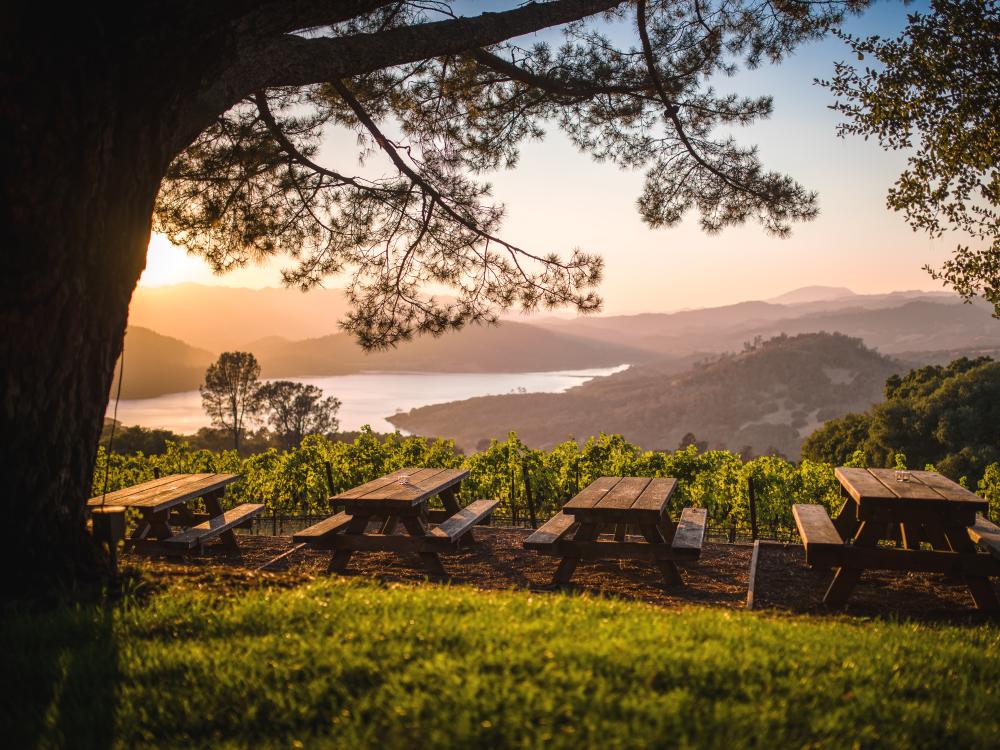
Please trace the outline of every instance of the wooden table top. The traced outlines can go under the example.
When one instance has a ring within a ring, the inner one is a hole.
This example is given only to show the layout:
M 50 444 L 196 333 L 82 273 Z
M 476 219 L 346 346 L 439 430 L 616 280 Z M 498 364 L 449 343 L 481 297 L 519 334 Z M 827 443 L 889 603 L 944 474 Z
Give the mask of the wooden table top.
M 924 511 L 943 512 L 959 510 L 987 513 L 989 502 L 934 471 L 907 471 L 908 481 L 896 481 L 896 471 L 889 469 L 870 469 L 839 467 L 835 469 L 835 475 L 849 495 L 854 499 L 860 508 L 907 509 L 916 509 Z
M 240 478 L 239 474 L 219 473 L 204 473 L 200 474 L 178 474 L 166 476 L 112 492 L 104 496 L 98 495 L 88 500 L 88 506 L 112 505 L 145 509 L 155 512 L 164 510 L 192 499 L 198 498 L 224 487 Z
M 656 521 L 665 513 L 669 500 L 677 485 L 677 479 L 671 478 L 617 477 L 599 477 L 564 505 L 562 511 L 581 520 L 586 517 L 599 521 L 621 520 Z
M 403 468 L 336 495 L 330 499 L 335 502 L 342 502 L 349 506 L 362 507 L 376 504 L 385 507 L 411 507 L 426 501 L 430 498 L 458 484 L 468 476 L 468 470 L 452 469 L 437 469 Z

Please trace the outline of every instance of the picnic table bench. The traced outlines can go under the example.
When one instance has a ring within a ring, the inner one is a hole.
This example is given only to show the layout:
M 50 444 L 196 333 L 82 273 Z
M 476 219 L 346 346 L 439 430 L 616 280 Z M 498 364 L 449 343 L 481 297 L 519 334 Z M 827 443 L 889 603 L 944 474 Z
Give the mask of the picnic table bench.
M 344 504 L 345 510 L 294 534 L 293 543 L 305 543 L 312 548 L 333 550 L 328 570 L 335 573 L 345 570 L 353 553 L 363 551 L 411 552 L 418 554 L 428 572 L 435 577 L 447 576 L 438 554 L 470 544 L 474 541 L 473 526 L 489 516 L 499 502 L 480 498 L 462 509 L 458 503 L 457 492 L 468 471 L 453 469 L 426 469 L 408 468 L 401 469 L 331 497 L 331 504 Z M 440 499 L 445 511 L 429 510 L 429 501 L 437 495 Z M 400 524 L 407 531 L 405 535 L 396 533 Z M 432 518 L 440 522 L 432 527 L 428 524 Z
M 840 467 L 834 470 L 845 499 L 836 519 L 831 519 L 823 505 L 799 504 L 793 506 L 793 515 L 805 548 L 807 565 L 822 568 L 838 568 L 823 601 L 830 606 L 844 606 L 865 569 L 939 573 L 963 578 L 978 609 L 996 610 L 999 603 L 988 577 L 1000 575 L 1000 529 L 983 515 L 988 511 L 988 502 L 936 472 Z M 977 552 L 977 543 L 986 549 L 986 553 Z M 887 540 L 896 546 L 879 545 Z
M 92 510 L 115 507 L 136 509 L 140 515 L 136 528 L 126 541 L 126 550 L 163 554 L 185 554 L 201 550 L 204 543 L 218 537 L 224 545 L 232 549 L 239 548 L 232 529 L 249 524 L 264 508 L 263 504 L 244 503 L 224 512 L 220 503 L 226 487 L 240 478 L 238 474 L 218 473 L 197 474 L 176 474 L 162 477 L 137 485 L 90 498 L 86 505 Z M 186 504 L 201 497 L 208 512 L 204 514 L 194 513 Z M 182 527 L 180 532 L 174 533 L 171 525 Z
M 667 512 L 670 497 L 678 485 L 674 478 L 600 477 L 566 503 L 561 511 L 525 540 L 524 548 L 562 557 L 553 579 L 554 584 L 568 584 L 580 560 L 602 559 L 638 559 L 651 561 L 659 568 L 667 584 L 684 583 L 674 561 L 695 560 L 700 556 L 707 518 L 706 509 L 685 508 L 676 525 Z M 639 530 L 642 540 L 628 540 L 628 529 Z M 613 539 L 601 539 L 601 529 L 613 531 Z

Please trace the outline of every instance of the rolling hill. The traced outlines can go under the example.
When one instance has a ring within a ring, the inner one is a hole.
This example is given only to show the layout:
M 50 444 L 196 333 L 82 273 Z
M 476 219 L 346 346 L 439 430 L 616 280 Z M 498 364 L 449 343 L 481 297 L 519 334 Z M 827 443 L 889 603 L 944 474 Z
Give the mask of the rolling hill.
M 885 295 L 857 295 L 791 304 L 751 301 L 725 306 L 665 314 L 657 313 L 539 321 L 541 325 L 551 330 L 623 344 L 661 354 L 682 356 L 699 351 L 725 352 L 740 349 L 744 343 L 757 337 L 770 338 L 777 335 L 827 331 L 863 338 L 866 344 L 886 353 L 933 350 L 947 348 L 1000 346 L 1000 323 L 992 317 L 992 306 L 982 302 L 965 305 L 957 296 L 949 294 L 904 292 Z
M 366 354 L 346 333 L 294 342 L 274 335 L 239 348 L 254 353 L 261 365 L 263 378 L 286 378 L 300 376 L 347 374 L 368 370 L 438 372 L 520 372 L 574 370 L 630 364 L 650 360 L 649 353 L 625 346 L 612 345 L 517 323 L 505 322 L 498 326 L 472 327 L 439 338 L 423 337 L 403 344 L 394 350 Z M 205 370 L 218 355 L 139 326 L 130 326 L 125 341 L 126 367 L 121 397 L 128 399 L 153 397 L 169 393 L 194 390 L 202 381 Z
M 343 318 L 348 306 L 341 290 L 320 288 L 304 293 L 296 289 L 282 288 L 253 289 L 186 283 L 159 287 L 137 287 L 129 308 L 129 325 L 148 328 L 208 350 L 217 352 L 246 348 L 248 342 L 268 336 L 292 336 L 299 338 L 323 336 L 338 330 L 338 321 Z
M 713 446 L 739 450 L 749 445 L 757 453 L 773 448 L 791 457 L 797 456 L 803 438 L 826 420 L 863 409 L 880 400 L 886 377 L 904 369 L 903 365 L 864 346 L 859 340 L 836 334 L 816 333 L 772 339 L 743 354 L 723 356 L 680 373 L 673 372 L 673 363 L 636 365 L 625 372 L 588 382 L 564 393 L 491 396 L 425 407 L 389 417 L 393 425 L 411 432 L 452 438 L 465 449 L 474 449 L 490 437 L 502 438 L 512 429 L 531 447 L 549 447 L 572 436 L 582 439 L 599 432 L 620 433 L 647 449 L 674 448 L 688 431 Z
M 125 365 L 121 394 L 123 399 L 135 399 L 155 397 L 163 394 L 197 389 L 203 378 L 206 368 L 216 358 L 211 352 L 193 347 L 178 339 L 166 336 L 140 326 L 129 326 L 125 341 Z M 113 397 L 117 389 L 117 364 L 111 391 Z
M 604 367 L 647 361 L 651 358 L 648 352 L 630 347 L 552 331 L 521 323 L 506 321 L 496 326 L 473 326 L 439 337 L 423 336 L 402 344 L 394 350 L 366 353 L 345 333 L 300 341 L 271 338 L 251 343 L 248 348 L 261 360 L 263 377 L 275 377 L 335 374 L 372 370 L 385 371 L 458 372 L 531 372 Z

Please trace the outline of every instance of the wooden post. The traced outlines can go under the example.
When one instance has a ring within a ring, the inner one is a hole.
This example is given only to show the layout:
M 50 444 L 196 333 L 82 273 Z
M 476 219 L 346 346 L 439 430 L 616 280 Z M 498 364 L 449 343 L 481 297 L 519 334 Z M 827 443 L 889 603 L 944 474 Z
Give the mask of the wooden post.
M 277 509 L 275 506 L 272 510 L 272 536 L 278 536 L 277 529 Z
M 751 540 L 756 541 L 758 536 L 755 492 L 752 478 L 748 476 L 747 483 L 749 507 L 751 530 Z
M 510 504 L 512 524 L 516 528 L 519 515 L 517 511 L 516 500 L 516 487 L 513 467 L 509 465 Z
M 161 476 L 161 471 L 159 467 L 154 465 L 153 470 L 153 474 L 155 479 L 159 479 Z
M 335 493 L 334 483 L 331 463 L 328 461 L 324 461 L 324 466 L 328 489 L 330 496 L 332 496 L 337 493 Z
M 522 471 L 526 498 L 531 526 L 534 530 L 538 528 L 533 497 L 531 488 L 529 472 L 527 466 L 522 463 Z

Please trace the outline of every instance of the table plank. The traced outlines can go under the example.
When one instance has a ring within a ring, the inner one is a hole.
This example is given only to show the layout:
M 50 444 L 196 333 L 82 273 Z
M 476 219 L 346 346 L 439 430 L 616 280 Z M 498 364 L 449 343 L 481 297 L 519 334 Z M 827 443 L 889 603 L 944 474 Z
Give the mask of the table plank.
M 173 492 L 179 492 L 188 486 L 193 485 L 211 477 L 220 476 L 237 476 L 235 475 L 218 475 L 211 473 L 203 473 L 199 474 L 175 474 L 128 488 L 122 491 L 122 495 L 116 498 L 116 504 L 132 507 L 143 507 L 145 502 L 151 498 L 168 495 Z M 96 505 L 100 505 L 100 495 L 87 502 Z
M 596 505 L 623 477 L 600 477 L 594 481 L 583 490 L 567 502 L 563 507 L 563 512 L 572 513 L 578 509 L 589 509 Z
M 89 499 L 86 503 L 90 506 L 94 506 L 115 504 L 113 501 L 136 494 L 155 487 L 163 485 L 175 480 L 178 475 L 168 475 L 144 482 L 139 484 L 109 492 L 105 495 L 97 495 Z
M 333 496 L 332 500 L 346 500 L 359 498 L 369 493 L 386 485 L 397 481 L 398 477 L 403 474 L 408 474 L 412 475 L 419 470 L 415 468 L 403 468 L 382 476 L 362 484 Z
M 945 500 L 944 496 L 933 488 L 918 480 L 912 479 L 908 481 L 896 481 L 895 476 L 895 470 L 874 468 L 868 470 L 873 476 L 887 487 L 889 493 L 897 497 L 909 500 L 927 500 L 935 502 Z M 910 472 L 912 478 L 913 473 Z
M 358 499 L 366 501 L 380 501 L 384 500 L 401 501 L 408 501 L 414 504 L 422 501 L 459 482 L 468 475 L 468 471 L 453 469 L 424 469 L 414 473 L 409 479 L 407 484 L 393 483 L 374 490 Z
M 161 511 L 195 498 L 201 497 L 224 487 L 240 478 L 238 474 L 227 474 L 222 473 L 208 475 L 196 481 L 189 481 L 180 483 L 176 486 L 168 486 L 156 491 L 150 495 L 132 499 L 129 506 L 155 511 Z
M 634 477 L 623 477 L 613 488 L 602 497 L 598 501 L 593 507 L 597 509 L 609 509 L 626 510 L 632 507 L 638 498 L 650 483 L 650 478 Z
M 960 503 L 969 503 L 978 507 L 987 508 L 989 502 L 937 472 L 923 471 L 914 471 L 910 473 L 917 479 L 935 490 L 949 501 Z
M 897 496 L 889 491 L 887 487 L 865 469 L 850 467 L 837 467 L 834 474 L 849 494 L 855 501 L 860 503 L 861 499 L 882 498 L 895 499 Z
M 648 485 L 636 500 L 632 507 L 632 511 L 652 512 L 662 516 L 670 499 L 677 486 L 677 479 L 670 477 L 651 479 Z

